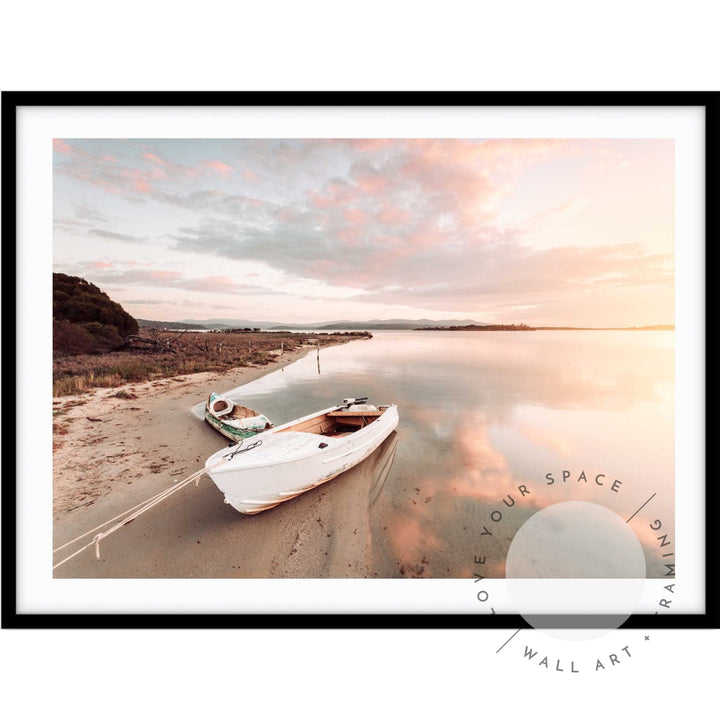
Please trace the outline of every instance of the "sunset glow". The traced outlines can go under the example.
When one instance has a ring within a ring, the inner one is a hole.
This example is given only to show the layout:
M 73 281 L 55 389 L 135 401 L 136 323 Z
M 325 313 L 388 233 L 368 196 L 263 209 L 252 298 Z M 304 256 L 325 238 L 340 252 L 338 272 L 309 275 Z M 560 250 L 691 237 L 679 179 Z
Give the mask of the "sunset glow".
M 669 140 L 411 140 L 86 140 L 54 139 L 54 270 L 90 279 L 136 317 L 166 320 L 233 318 L 290 323 L 401 318 L 468 319 L 484 322 L 609 327 L 674 323 L 674 143 Z

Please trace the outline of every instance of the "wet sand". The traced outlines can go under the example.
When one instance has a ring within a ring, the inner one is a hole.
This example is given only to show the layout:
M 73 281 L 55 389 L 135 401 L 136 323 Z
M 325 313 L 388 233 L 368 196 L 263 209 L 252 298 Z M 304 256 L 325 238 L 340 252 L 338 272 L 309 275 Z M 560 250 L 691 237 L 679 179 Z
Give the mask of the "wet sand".
M 244 516 L 223 502 L 223 495 L 206 475 L 201 477 L 198 488 L 190 484 L 100 543 L 101 560 L 97 560 L 92 547 L 55 570 L 54 577 L 159 578 L 371 577 L 369 507 L 392 449 L 391 437 L 367 461 L 325 485 L 256 516 Z M 211 390 L 224 392 L 276 370 L 309 353 L 306 347 L 286 354 L 270 366 L 244 368 L 222 374 L 202 373 L 96 391 L 82 395 L 54 399 L 54 547 L 58 547 L 201 469 L 208 456 L 230 442 L 191 413 L 191 407 L 205 400 Z M 55 563 L 90 539 L 54 555 Z

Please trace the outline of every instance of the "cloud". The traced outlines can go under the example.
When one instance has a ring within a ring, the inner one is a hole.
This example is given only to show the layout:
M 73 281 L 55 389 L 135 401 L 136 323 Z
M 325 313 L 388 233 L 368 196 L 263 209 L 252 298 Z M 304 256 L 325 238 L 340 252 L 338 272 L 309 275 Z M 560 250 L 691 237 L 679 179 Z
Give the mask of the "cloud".
M 184 226 L 170 236 L 176 250 L 218 256 L 236 260 L 249 259 L 261 261 L 290 275 L 363 289 L 363 302 L 415 304 L 419 307 L 438 309 L 462 307 L 484 295 L 537 294 L 574 288 L 582 290 L 672 285 L 673 257 L 666 254 L 649 254 L 638 245 L 632 244 L 586 247 L 562 247 L 536 250 L 521 243 L 523 234 L 490 227 L 473 231 L 417 223 L 396 233 L 366 227 L 367 221 L 358 210 L 345 209 L 341 223 L 335 217 L 321 223 L 318 213 L 306 213 L 286 223 L 267 213 L 255 223 L 206 218 L 197 226 Z
M 201 176 L 203 171 L 199 168 L 173 162 L 162 157 L 158 153 L 145 150 L 132 159 L 126 155 L 121 159 L 106 153 L 94 153 L 56 138 L 54 142 L 55 156 L 55 172 L 99 187 L 109 193 L 123 196 L 132 201 L 143 201 L 160 193 L 160 188 L 169 181 L 186 180 Z M 141 143 L 140 148 L 148 147 Z
M 53 148 L 55 152 L 65 155 L 71 155 L 73 152 L 73 147 L 61 139 L 53 139 Z
M 111 194 L 124 196 L 131 200 L 137 200 L 139 195 L 148 195 L 153 191 L 152 176 L 150 172 L 137 169 L 124 167 L 113 160 L 108 160 L 106 155 L 95 156 L 80 150 L 73 150 L 68 154 L 64 154 L 60 160 L 56 154 L 55 174 L 64 175 L 96 186 Z
M 128 300 L 123 300 L 123 304 L 134 305 L 134 304 L 141 305 L 159 305 L 172 304 L 165 300 L 149 299 L 132 299 Z
M 287 140 L 187 141 L 149 141 L 116 146 L 89 141 L 56 141 L 55 172 L 89 183 L 134 202 L 157 202 L 161 233 L 178 253 L 260 262 L 293 278 L 358 290 L 356 300 L 443 311 L 475 312 L 482 306 L 527 314 L 559 303 L 556 298 L 564 293 L 566 307 L 603 306 L 603 292 L 617 304 L 633 290 L 646 295 L 664 287 L 669 298 L 673 281 L 673 255 L 649 250 L 651 233 L 672 234 L 672 228 L 626 222 L 604 225 L 603 211 L 610 206 L 599 201 L 593 184 L 583 188 L 566 182 L 581 165 L 590 175 L 597 162 L 607 156 L 621 163 L 634 155 L 604 141 L 431 139 Z M 130 243 L 144 241 L 116 223 L 111 230 L 98 227 L 106 221 L 76 212 L 73 217 L 56 220 L 57 229 Z M 558 190 L 544 178 L 561 178 L 567 183 Z M 639 242 L 611 245 L 626 237 Z
M 202 160 L 192 163 L 185 163 L 173 161 L 163 153 L 150 147 L 145 142 L 133 146 L 139 151 L 133 155 L 132 146 L 120 157 L 101 152 L 97 153 L 86 150 L 78 144 L 72 144 L 60 139 L 54 139 L 55 172 L 98 186 L 109 193 L 123 196 L 132 201 L 143 202 L 149 199 L 180 204 L 183 196 L 182 189 L 187 189 L 189 195 L 213 190 L 198 190 L 197 185 L 219 179 L 228 180 L 234 175 L 236 169 L 229 164 L 216 159 Z M 256 182 L 259 176 L 247 168 L 242 176 L 250 182 Z
M 55 229 L 78 234 L 86 232 L 88 227 L 86 223 L 76 219 L 63 217 L 64 218 L 58 218 L 53 221 L 53 226 Z
M 142 157 L 148 160 L 153 163 L 163 166 L 168 163 L 164 160 L 163 160 L 156 155 L 148 152 L 142 153 Z
M 587 198 L 574 198 L 536 214 L 529 219 L 525 224 L 525 231 L 531 231 L 549 221 L 571 218 L 575 217 L 588 203 Z
M 137 243 L 146 241 L 146 238 L 127 234 L 104 230 L 104 229 L 93 228 L 86 231 L 89 236 L 100 237 L 106 239 L 118 241 Z
M 234 168 L 220 161 L 213 160 L 202 163 L 203 167 L 204 167 L 219 175 L 224 179 L 229 178 L 234 172 Z
M 203 211 L 214 210 L 220 201 L 226 196 L 222 193 L 216 190 L 205 190 L 182 194 L 178 193 L 161 193 L 157 198 L 163 201 L 184 208 L 197 211 Z
M 54 228 L 77 234 L 85 234 L 88 230 L 98 224 L 111 224 L 115 222 L 113 218 L 97 211 L 75 203 L 73 210 L 73 218 L 64 217 L 56 218 L 53 223 Z
M 94 272 L 86 266 L 86 274 L 95 282 L 103 286 L 107 285 L 120 286 L 144 286 L 150 288 L 164 288 L 186 290 L 194 292 L 257 296 L 266 295 L 283 295 L 287 293 L 277 289 L 245 283 L 240 283 L 232 278 L 224 276 L 190 277 L 179 271 L 138 269 L 98 271 Z
M 75 218 L 76 217 L 89 223 L 111 223 L 115 222 L 115 218 L 111 218 L 107 215 L 98 211 L 79 204 L 75 204 L 74 209 Z

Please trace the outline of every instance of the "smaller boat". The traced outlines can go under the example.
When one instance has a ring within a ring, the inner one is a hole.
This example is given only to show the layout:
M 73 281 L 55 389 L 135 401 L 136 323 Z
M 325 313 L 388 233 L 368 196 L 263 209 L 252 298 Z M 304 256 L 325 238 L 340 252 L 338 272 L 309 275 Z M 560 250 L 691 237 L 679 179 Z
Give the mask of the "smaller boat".
M 253 410 L 238 404 L 228 398 L 213 392 L 205 403 L 205 418 L 208 423 L 226 437 L 235 442 L 241 441 L 246 438 L 252 437 L 274 427 L 267 417 Z
M 347 398 L 340 404 L 268 430 L 254 441 L 224 449 L 211 456 L 205 463 L 206 472 L 225 496 L 225 501 L 243 514 L 255 514 L 278 505 L 334 478 L 358 464 L 374 452 L 398 425 L 399 417 L 396 405 L 369 405 L 366 398 Z

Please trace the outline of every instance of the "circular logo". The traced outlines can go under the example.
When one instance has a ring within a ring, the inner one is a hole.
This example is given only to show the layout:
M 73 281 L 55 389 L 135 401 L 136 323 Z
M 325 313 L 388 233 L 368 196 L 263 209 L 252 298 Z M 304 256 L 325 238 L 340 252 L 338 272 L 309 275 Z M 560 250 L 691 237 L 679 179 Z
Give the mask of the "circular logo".
M 619 628 L 638 606 L 646 579 L 645 556 L 639 540 L 628 524 L 614 512 L 596 503 L 581 501 L 569 501 L 551 505 L 533 514 L 516 532 L 506 556 L 506 576 L 509 595 L 516 609 L 534 628 L 566 640 L 586 640 Z

